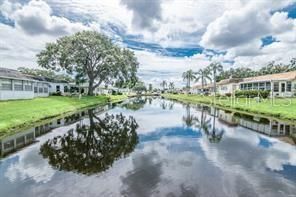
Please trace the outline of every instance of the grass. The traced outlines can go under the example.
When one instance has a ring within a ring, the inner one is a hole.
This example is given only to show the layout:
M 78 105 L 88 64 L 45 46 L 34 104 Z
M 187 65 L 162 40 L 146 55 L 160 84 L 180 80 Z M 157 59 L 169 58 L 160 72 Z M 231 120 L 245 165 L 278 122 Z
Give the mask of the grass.
M 217 98 L 210 96 L 193 95 L 177 94 L 164 94 L 163 96 L 168 99 L 171 99 L 179 101 L 197 104 L 197 103 L 201 103 L 218 106 L 223 108 L 236 110 L 256 114 L 274 117 L 279 119 L 283 119 L 292 121 L 296 121 L 296 98 L 290 98 L 264 99 L 259 102 L 255 99 L 239 98 L 239 99 L 224 97 Z
M 8 101 L 0 102 L 0 138 L 14 132 L 20 128 L 29 126 L 41 121 L 47 119 L 59 116 L 68 113 L 76 111 L 80 109 L 99 105 L 103 105 L 109 102 L 118 102 L 123 100 L 127 98 L 126 96 L 109 96 L 111 97 L 102 96 L 90 97 L 86 96 L 79 99 L 76 97 L 66 97 L 52 96 L 45 98 L 38 98 L 31 100 L 26 100 Z

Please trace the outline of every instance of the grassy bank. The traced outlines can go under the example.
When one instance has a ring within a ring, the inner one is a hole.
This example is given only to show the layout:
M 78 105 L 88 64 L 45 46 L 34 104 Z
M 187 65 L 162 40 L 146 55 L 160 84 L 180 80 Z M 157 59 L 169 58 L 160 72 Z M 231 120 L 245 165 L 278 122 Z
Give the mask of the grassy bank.
M 195 103 L 193 104 L 202 103 L 211 105 L 215 105 L 219 107 L 241 111 L 257 114 L 274 117 L 281 119 L 296 121 L 296 98 L 291 98 L 279 99 L 281 98 L 273 99 L 265 99 L 258 102 L 258 100 L 254 99 L 241 98 L 237 99 L 224 97 L 222 98 L 216 98 L 209 96 L 192 95 L 178 94 L 164 94 L 163 96 L 168 99 L 171 99 L 184 102 Z
M 104 96 L 88 97 L 82 97 L 80 100 L 76 97 L 56 97 L 52 96 L 47 98 L 38 98 L 31 100 L 24 100 L 10 101 L 0 102 L 0 138 L 8 134 L 13 132 L 21 127 L 26 127 L 40 121 L 50 118 L 58 116 L 64 114 L 76 111 L 80 109 L 98 105 L 103 105 L 109 102 L 118 102 L 123 100 L 127 98 L 126 96 L 112 96 L 108 97 Z

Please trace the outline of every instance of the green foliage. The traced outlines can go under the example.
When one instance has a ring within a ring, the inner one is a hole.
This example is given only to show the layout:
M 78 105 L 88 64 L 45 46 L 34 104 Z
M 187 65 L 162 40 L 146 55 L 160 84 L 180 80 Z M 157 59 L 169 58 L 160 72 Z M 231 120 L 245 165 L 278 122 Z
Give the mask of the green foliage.
M 0 137 L 15 130 L 15 129 L 33 124 L 41 120 L 52 117 L 62 115 L 62 114 L 78 110 L 79 109 L 96 105 L 105 104 L 108 102 L 108 98 L 103 96 L 91 97 L 87 96 L 80 99 L 77 97 L 67 97 L 51 96 L 53 97 L 42 98 L 38 98 L 30 100 L 4 101 L 0 103 Z
M 24 74 L 35 76 L 44 77 L 51 79 L 63 81 L 72 82 L 74 81 L 72 77 L 70 75 L 62 74 L 58 74 L 55 72 L 51 70 L 39 69 L 32 69 L 23 67 L 19 67 L 18 70 L 19 71 Z
M 66 134 L 55 137 L 47 141 L 41 146 L 40 151 L 41 155 L 48 160 L 49 164 L 58 170 L 69 171 L 89 175 L 101 172 L 106 170 L 118 159 L 125 157 L 134 150 L 138 142 L 138 137 L 136 131 L 138 125 L 134 118 L 132 117 L 127 118 L 121 114 L 113 115 L 106 114 L 104 118 L 100 118 L 94 114 L 93 110 L 88 111 L 90 125 L 83 124 L 81 125 L 78 123 L 75 130 L 71 129 Z
M 237 68 L 235 69 L 231 68 L 228 70 L 221 72 L 217 77 L 217 81 L 224 80 L 222 79 L 227 79 L 231 77 L 236 78 L 244 78 L 258 76 L 263 75 L 280 73 L 292 71 L 296 71 L 296 58 L 292 58 L 288 64 L 277 63 L 273 61 L 269 63 L 265 66 L 258 70 L 253 70 L 249 68 L 243 67 Z
M 137 92 L 138 94 L 144 91 L 145 91 L 146 93 L 147 89 L 145 85 L 143 82 L 137 82 L 135 86 L 133 87 L 133 91 Z
M 235 96 L 241 98 L 253 98 L 257 97 L 268 98 L 269 94 L 270 96 L 270 91 L 268 90 L 238 90 L 235 92 Z
M 48 43 L 45 49 L 40 52 L 37 56 L 39 65 L 44 68 L 52 70 L 64 70 L 72 74 L 78 74 L 80 78 L 87 79 L 89 83 L 89 95 L 93 95 L 94 89 L 104 82 L 107 84 L 115 84 L 119 86 L 132 86 L 136 83 L 137 79 L 136 75 L 138 67 L 138 62 L 133 52 L 127 49 L 122 49 L 117 46 L 108 38 L 106 36 L 95 31 L 82 31 L 70 36 L 66 36 L 59 39 L 54 43 Z
M 190 87 L 190 85 L 192 81 L 196 81 L 197 77 L 196 78 L 196 73 L 191 69 L 185 72 L 183 72 L 182 77 L 185 82 L 186 80 L 186 88 L 189 89 Z

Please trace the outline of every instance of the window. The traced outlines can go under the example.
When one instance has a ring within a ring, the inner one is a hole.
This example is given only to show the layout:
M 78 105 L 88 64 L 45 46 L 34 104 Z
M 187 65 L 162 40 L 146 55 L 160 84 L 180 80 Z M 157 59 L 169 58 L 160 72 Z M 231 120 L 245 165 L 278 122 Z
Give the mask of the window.
M 15 80 L 14 83 L 14 90 L 17 91 L 23 91 L 23 81 L 19 80 Z
M 60 86 L 58 84 L 56 87 L 56 92 L 60 92 Z
M 264 82 L 262 83 L 263 82 L 259 83 L 259 90 L 265 90 L 265 83 Z
M 271 83 L 270 82 L 266 82 L 266 90 L 271 90 Z
M 244 88 L 244 84 L 240 84 L 240 89 L 243 90 Z
M 281 83 L 281 92 L 285 92 L 286 86 L 286 84 L 285 83 Z
M 12 80 L 8 79 L 0 79 L 0 90 L 12 90 Z
M 44 93 L 48 93 L 48 88 L 46 86 L 44 89 Z
M 250 83 L 248 84 L 247 85 L 247 89 L 250 90 L 252 89 L 252 84 Z
M 275 92 L 279 92 L 279 83 L 278 82 L 274 82 L 273 92 L 274 91 Z
M 39 87 L 38 89 L 39 91 L 37 92 L 42 93 L 43 93 L 43 87 Z
M 291 82 L 287 82 L 287 91 L 290 92 L 292 91 L 292 83 Z
M 24 81 L 25 92 L 26 91 L 32 91 L 33 89 L 33 83 L 28 81 Z
M 69 90 L 68 86 L 64 86 L 64 91 L 65 93 L 69 92 Z
M 258 89 L 258 83 L 254 83 L 253 85 L 253 89 L 256 90 Z

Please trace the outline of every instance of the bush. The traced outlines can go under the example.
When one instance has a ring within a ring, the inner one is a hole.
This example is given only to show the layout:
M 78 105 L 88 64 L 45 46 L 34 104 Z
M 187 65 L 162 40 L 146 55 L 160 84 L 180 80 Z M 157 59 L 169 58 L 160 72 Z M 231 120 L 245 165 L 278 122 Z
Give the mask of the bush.
M 62 96 L 62 94 L 59 90 L 58 92 L 55 92 L 51 93 L 51 96 Z
M 231 97 L 233 95 L 230 93 L 226 93 L 225 96 L 227 97 Z
M 239 98 L 246 98 L 244 97 L 252 98 L 259 97 L 257 96 L 264 98 L 268 98 L 270 94 L 270 91 L 268 90 L 238 90 L 235 92 L 235 96 Z

